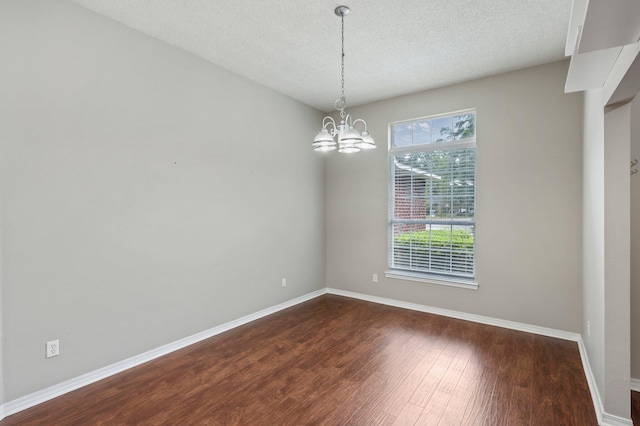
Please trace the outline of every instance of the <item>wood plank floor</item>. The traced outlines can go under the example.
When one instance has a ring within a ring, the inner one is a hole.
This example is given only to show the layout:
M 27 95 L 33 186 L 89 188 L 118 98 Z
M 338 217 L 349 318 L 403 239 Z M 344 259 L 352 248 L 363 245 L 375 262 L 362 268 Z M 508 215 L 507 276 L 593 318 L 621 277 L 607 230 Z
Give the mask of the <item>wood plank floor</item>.
M 0 425 L 379 425 L 597 425 L 596 418 L 576 343 L 330 295 L 325 295 L 230 331 L 6 418 Z
M 632 411 L 631 415 L 633 423 L 636 426 L 640 426 L 640 393 L 633 391 L 631 391 L 631 407 Z

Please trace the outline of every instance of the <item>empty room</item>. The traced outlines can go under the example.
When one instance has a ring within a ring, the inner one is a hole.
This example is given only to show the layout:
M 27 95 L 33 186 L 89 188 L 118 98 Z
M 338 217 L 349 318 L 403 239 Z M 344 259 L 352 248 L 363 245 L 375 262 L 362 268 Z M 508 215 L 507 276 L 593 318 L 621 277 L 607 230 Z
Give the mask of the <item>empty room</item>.
M 640 290 L 640 103 L 640 3 L 629 0 L 443 0 L 267 1 L 244 0 L 0 0 L 0 425 L 629 425 L 640 424 Z

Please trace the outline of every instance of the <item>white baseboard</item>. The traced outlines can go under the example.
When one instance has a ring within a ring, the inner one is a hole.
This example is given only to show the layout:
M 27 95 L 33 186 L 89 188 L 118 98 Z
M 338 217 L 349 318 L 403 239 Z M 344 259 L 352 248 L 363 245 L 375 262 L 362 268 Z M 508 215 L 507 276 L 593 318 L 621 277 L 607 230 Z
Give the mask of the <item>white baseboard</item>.
M 372 302 L 401 308 L 444 316 L 479 323 L 526 332 L 578 342 L 580 338 L 580 334 L 526 324 L 473 314 L 433 307 L 401 301 L 347 291 L 331 288 L 327 288 L 328 293 Z
M 602 401 L 590 363 L 588 359 L 587 351 L 581 336 L 579 337 L 578 344 L 582 363 L 586 378 L 592 398 L 598 422 L 599 425 L 603 425 L 604 409 Z
M 323 295 L 327 293 L 326 289 L 321 289 L 243 317 L 168 344 L 80 376 L 41 390 L 9 402 L 0 406 L 0 419 L 67 393 L 157 358 L 232 329 L 258 319 Z
M 602 421 L 600 424 L 602 426 L 633 426 L 632 419 L 626 419 L 610 414 L 604 413 Z
M 25 396 L 0 406 L 0 419 L 95 382 L 198 342 L 245 324 L 328 293 L 356 299 L 464 320 L 577 342 L 583 366 L 599 424 L 605 426 L 632 426 L 631 420 L 618 417 L 604 412 L 602 401 L 589 362 L 585 346 L 580 334 L 473 314 L 422 305 L 331 288 L 325 288 L 240 318 L 119 362 Z M 640 380 L 631 378 L 631 389 L 640 391 Z

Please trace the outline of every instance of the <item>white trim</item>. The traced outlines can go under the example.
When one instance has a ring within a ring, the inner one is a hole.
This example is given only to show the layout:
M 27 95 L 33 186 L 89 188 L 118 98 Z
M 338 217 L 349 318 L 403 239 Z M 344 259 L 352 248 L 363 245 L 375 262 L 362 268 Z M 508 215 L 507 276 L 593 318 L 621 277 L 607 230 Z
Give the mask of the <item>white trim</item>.
M 602 400 L 600 396 L 595 378 L 589 362 L 586 348 L 581 335 L 578 341 L 578 345 L 583 367 L 593 402 L 594 408 L 596 412 L 597 420 L 599 425 L 603 425 L 604 410 Z
M 413 145 L 398 147 L 391 147 L 389 150 L 389 155 L 394 156 L 410 153 L 429 152 L 447 150 L 470 148 L 475 148 L 477 145 L 475 137 L 458 140 L 446 141 L 426 143 L 425 144 Z
M 469 108 L 460 110 L 441 113 L 413 118 L 411 119 L 388 122 L 389 126 L 397 124 L 407 123 L 412 122 L 425 120 L 430 119 L 434 119 L 451 116 L 462 115 L 466 113 L 473 112 L 475 113 L 477 110 L 476 106 L 472 108 Z
M 632 391 L 639 392 L 640 392 L 640 379 L 631 378 L 630 380 L 631 386 L 630 386 Z
M 579 334 L 548 328 L 505 320 L 473 314 L 422 305 L 391 299 L 374 296 L 331 288 L 327 288 L 327 293 L 337 295 L 358 299 L 381 304 L 444 316 L 454 318 L 521 331 L 578 342 L 580 338 Z
M 0 406 L 0 416 L 8 416 L 90 384 L 165 355 L 237 327 L 328 293 L 326 289 L 321 289 L 316 291 L 231 321 L 210 329 L 179 340 L 113 364 L 22 397 Z
M 390 270 L 384 272 L 386 278 L 406 280 L 441 285 L 467 289 L 470 290 L 478 290 L 478 283 L 472 280 L 456 279 L 455 277 L 441 278 L 432 275 Z
M 633 426 L 632 419 L 625 419 L 615 415 L 606 413 L 603 404 L 596 382 L 595 377 L 591 368 L 584 342 L 581 335 L 578 344 L 580 354 L 582 361 L 585 374 L 592 398 L 599 426 Z M 640 389 L 640 380 L 636 379 L 631 379 L 631 390 Z
M 604 413 L 602 421 L 600 426 L 633 426 L 632 420 L 623 418 L 610 414 Z

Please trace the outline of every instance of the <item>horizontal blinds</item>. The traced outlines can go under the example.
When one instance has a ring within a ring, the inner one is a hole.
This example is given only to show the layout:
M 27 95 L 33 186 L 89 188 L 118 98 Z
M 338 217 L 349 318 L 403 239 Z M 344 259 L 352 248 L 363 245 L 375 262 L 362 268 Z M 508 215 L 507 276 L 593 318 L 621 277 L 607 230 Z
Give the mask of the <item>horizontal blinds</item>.
M 474 258 L 475 248 L 475 168 L 476 158 L 475 139 L 464 148 L 447 149 L 447 143 L 433 143 L 426 146 L 424 150 L 417 150 L 412 146 L 390 149 L 391 170 L 390 211 L 390 242 L 389 265 L 393 269 L 450 275 L 460 277 L 473 277 L 475 268 Z

